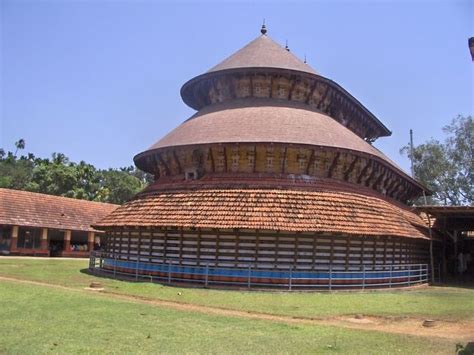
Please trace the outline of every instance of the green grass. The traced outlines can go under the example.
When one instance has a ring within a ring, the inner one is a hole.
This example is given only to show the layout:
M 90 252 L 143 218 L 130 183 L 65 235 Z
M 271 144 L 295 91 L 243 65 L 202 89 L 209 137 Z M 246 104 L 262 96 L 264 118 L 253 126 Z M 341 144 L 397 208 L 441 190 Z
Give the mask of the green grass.
M 2 258 L 0 262 L 0 275 L 18 277 L 24 279 L 40 281 L 77 288 L 83 288 L 93 281 L 101 280 L 108 292 L 148 297 L 153 299 L 170 300 L 195 304 L 241 310 L 261 312 L 282 315 L 312 317 L 358 314 L 385 316 L 404 316 L 427 317 L 450 320 L 474 319 L 474 289 L 454 287 L 429 287 L 421 289 L 409 290 L 366 292 L 304 293 L 228 291 L 170 287 L 157 284 L 126 282 L 91 276 L 80 272 L 80 269 L 86 269 L 88 264 L 86 260 L 60 260 L 56 259 L 40 260 Z
M 355 354 L 453 354 L 454 344 L 447 341 L 366 331 L 342 329 L 328 326 L 290 325 L 266 321 L 242 319 L 173 310 L 116 299 L 82 290 L 77 292 L 40 286 L 27 285 L 8 281 L 0 281 L 0 353 L 14 354 L 53 353 L 189 353 L 225 354 L 260 353 L 264 354 L 285 353 L 311 354 L 328 353 Z M 86 281 L 87 277 L 68 272 L 63 267 L 56 270 L 61 282 L 72 283 Z M 10 270 L 9 274 L 19 276 L 22 266 L 11 267 L 2 260 L 1 273 L 6 274 L 5 270 Z M 24 261 L 32 279 L 41 269 L 36 262 Z M 80 262 L 64 262 L 69 266 L 83 264 Z M 140 289 L 145 285 L 136 285 Z M 69 273 L 71 278 L 65 277 Z

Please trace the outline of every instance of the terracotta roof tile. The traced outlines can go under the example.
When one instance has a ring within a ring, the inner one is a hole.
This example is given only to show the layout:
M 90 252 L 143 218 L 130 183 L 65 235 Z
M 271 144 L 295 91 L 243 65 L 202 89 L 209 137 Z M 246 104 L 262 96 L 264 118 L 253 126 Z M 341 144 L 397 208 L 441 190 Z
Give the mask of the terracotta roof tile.
M 357 151 L 375 156 L 387 162 L 399 171 L 405 175 L 397 165 L 379 150 L 366 142 L 350 130 L 328 116 L 301 104 L 290 102 L 284 103 L 269 99 L 242 99 L 230 102 L 226 102 L 205 107 L 153 145 L 146 151 L 137 155 L 135 161 L 146 155 L 148 151 L 167 147 L 219 143 L 259 143 L 264 142 L 287 143 L 333 147 Z
M 127 203 L 113 212 L 95 225 L 98 229 L 116 227 L 192 227 L 229 229 L 236 228 L 263 229 L 297 232 L 321 232 L 344 233 L 354 235 L 384 235 L 414 238 L 428 238 L 414 224 L 423 225 L 423 221 L 415 214 L 377 198 L 361 194 L 337 191 L 309 191 L 262 189 L 200 189 L 196 190 L 159 191 L 141 196 Z
M 0 188 L 0 224 L 50 228 L 74 230 L 87 231 L 94 231 L 91 225 L 116 209 L 119 205 L 82 200 L 23 191 Z
M 302 61 L 293 54 L 281 46 L 266 35 L 261 35 L 220 63 L 209 70 L 208 72 L 212 72 L 229 69 L 242 68 L 275 68 L 295 70 L 315 74 L 317 73 L 307 64 Z

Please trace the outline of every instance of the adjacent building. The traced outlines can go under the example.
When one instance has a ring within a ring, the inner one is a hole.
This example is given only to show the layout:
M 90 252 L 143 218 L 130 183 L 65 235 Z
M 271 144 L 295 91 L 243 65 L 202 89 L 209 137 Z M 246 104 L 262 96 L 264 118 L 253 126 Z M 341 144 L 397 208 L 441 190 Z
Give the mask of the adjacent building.
M 118 205 L 81 200 L 30 192 L 0 188 L 0 255 L 64 256 L 71 257 L 88 257 L 91 251 L 99 247 L 102 232 L 91 227 L 91 225 L 110 213 L 118 207 Z

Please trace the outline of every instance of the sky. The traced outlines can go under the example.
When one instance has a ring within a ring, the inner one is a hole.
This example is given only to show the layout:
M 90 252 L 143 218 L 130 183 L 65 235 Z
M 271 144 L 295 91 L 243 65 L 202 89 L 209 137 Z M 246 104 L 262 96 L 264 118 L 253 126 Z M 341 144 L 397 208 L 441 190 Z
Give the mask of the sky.
M 468 38 L 474 35 L 474 1 L 459 1 L 348 1 L 173 1 L 54 0 L 50 1 L 0 0 L 0 147 L 14 151 L 14 142 L 21 138 L 26 140 L 26 151 L 48 158 L 53 152 L 64 152 L 73 162 L 82 160 L 103 168 L 133 165 L 133 156 L 144 150 L 192 115 L 194 111 L 182 102 L 179 91 L 186 81 L 206 71 L 258 36 L 264 17 L 269 36 L 284 46 L 287 40 L 292 52 L 302 59 L 306 56 L 309 64 L 321 75 L 337 82 L 359 100 L 393 132 L 391 137 L 380 138 L 375 145 L 408 172 L 410 162 L 398 152 L 409 140 L 409 130 L 413 128 L 415 146 L 431 138 L 444 139 L 442 128 L 458 115 L 473 115 L 474 96 L 474 65 L 469 55 Z

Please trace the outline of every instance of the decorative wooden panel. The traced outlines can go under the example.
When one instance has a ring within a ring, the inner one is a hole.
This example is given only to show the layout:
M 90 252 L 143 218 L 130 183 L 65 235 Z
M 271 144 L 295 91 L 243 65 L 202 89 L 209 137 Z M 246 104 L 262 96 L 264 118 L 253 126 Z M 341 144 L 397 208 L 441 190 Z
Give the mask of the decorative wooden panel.
M 136 261 L 139 255 L 141 261 L 158 262 L 163 259 L 182 265 L 205 265 L 225 267 L 254 267 L 265 269 L 325 270 L 332 264 L 333 270 L 361 270 L 363 265 L 378 265 L 401 264 L 428 263 L 429 259 L 428 241 L 408 240 L 391 237 L 366 237 L 340 236 L 304 233 L 296 234 L 259 232 L 255 231 L 169 230 L 148 230 L 146 231 L 118 231 L 109 233 L 106 238 L 106 251 L 121 254 L 124 260 Z

